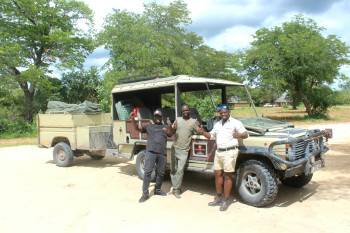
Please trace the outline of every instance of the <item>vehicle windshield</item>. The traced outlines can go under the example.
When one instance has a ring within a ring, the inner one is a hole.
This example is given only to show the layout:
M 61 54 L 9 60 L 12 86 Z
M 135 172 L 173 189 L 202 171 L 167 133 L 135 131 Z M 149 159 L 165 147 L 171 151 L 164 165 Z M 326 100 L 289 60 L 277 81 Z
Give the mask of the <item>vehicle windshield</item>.
M 210 91 L 206 90 L 186 92 L 181 92 L 181 102 L 187 104 L 191 107 L 197 110 L 201 118 L 201 120 L 205 121 L 214 117 L 217 105 L 222 104 L 222 89 L 211 89 Z M 256 114 L 244 86 L 226 86 L 226 97 L 227 103 L 231 111 L 231 115 L 237 118 L 243 118 L 256 117 Z
M 256 113 L 253 106 L 249 96 L 244 86 L 229 86 L 226 88 L 227 98 L 227 104 L 228 104 L 231 111 L 231 115 L 236 118 L 246 118 L 257 117 Z

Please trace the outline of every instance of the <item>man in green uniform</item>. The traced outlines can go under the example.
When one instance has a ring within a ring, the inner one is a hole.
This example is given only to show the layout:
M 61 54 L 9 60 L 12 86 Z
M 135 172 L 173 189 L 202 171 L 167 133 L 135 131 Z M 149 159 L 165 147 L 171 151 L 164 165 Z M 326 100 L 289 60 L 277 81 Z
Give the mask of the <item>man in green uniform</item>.
M 172 127 L 175 132 L 176 130 L 175 136 L 175 140 L 171 149 L 171 180 L 173 189 L 172 190 L 173 195 L 177 198 L 181 198 L 181 186 L 183 178 L 184 170 L 186 162 L 188 157 L 188 153 L 190 148 L 191 136 L 197 132 L 197 133 L 201 132 L 200 128 L 198 127 L 199 123 L 196 119 L 190 118 L 190 110 L 188 105 L 182 105 L 182 117 L 178 117 L 174 123 Z

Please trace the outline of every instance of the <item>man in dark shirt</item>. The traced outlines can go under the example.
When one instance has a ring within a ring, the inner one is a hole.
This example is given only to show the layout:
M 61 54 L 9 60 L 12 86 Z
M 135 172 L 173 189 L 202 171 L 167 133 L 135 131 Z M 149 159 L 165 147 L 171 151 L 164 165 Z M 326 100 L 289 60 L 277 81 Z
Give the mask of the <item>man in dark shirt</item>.
M 133 113 L 131 116 L 132 121 L 136 129 L 143 133 L 148 133 L 147 142 L 145 154 L 144 169 L 144 176 L 142 189 L 143 193 L 139 201 L 140 203 L 146 201 L 149 197 L 149 187 L 151 179 L 151 175 L 153 171 L 154 167 L 156 167 L 156 181 L 154 195 L 159 195 L 164 196 L 167 194 L 161 190 L 166 163 L 166 147 L 167 137 L 171 136 L 172 132 L 171 127 L 167 126 L 162 123 L 162 113 L 159 109 L 153 112 L 154 118 L 152 123 L 144 127 L 143 125 L 138 125 L 135 120 L 135 116 Z

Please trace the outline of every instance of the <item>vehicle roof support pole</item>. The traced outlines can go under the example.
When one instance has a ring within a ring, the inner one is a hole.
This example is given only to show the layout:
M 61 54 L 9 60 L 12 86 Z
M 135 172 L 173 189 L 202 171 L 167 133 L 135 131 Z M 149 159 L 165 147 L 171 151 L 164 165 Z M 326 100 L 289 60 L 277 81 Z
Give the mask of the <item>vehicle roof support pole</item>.
M 216 108 L 211 92 L 208 84 L 209 83 L 205 83 L 207 89 L 210 97 L 211 102 L 214 108 L 215 110 Z
M 254 110 L 257 117 L 260 117 L 258 114 L 253 101 L 251 96 L 245 84 L 244 87 L 246 91 L 248 97 L 252 107 L 253 107 Z
M 221 93 L 221 99 L 222 103 L 227 104 L 227 98 L 226 87 L 224 87 L 220 90 L 222 90 Z
M 175 111 L 176 117 L 180 117 L 181 101 L 181 95 L 178 85 L 178 83 L 175 83 L 175 87 L 174 85 L 175 91 Z

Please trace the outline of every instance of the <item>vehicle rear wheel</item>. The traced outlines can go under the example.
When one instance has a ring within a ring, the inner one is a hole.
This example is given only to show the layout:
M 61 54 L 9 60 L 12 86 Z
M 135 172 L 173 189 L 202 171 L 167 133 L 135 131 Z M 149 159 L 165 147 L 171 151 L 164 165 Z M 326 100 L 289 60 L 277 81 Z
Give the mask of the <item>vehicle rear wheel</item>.
M 242 201 L 250 205 L 258 207 L 266 206 L 274 201 L 277 195 L 278 191 L 278 184 L 273 170 L 266 164 L 260 161 L 254 160 L 249 160 L 241 165 L 237 174 L 237 178 L 236 183 L 239 195 Z
M 142 180 L 143 180 L 144 176 L 144 166 L 145 154 L 145 150 L 141 150 L 137 155 L 136 160 L 136 169 L 138 177 Z M 151 175 L 151 181 L 154 182 L 156 177 L 155 171 L 154 169 Z
M 313 174 L 307 174 L 309 175 L 303 174 L 302 175 L 286 178 L 280 181 L 284 184 L 284 185 L 297 188 L 300 188 L 306 185 L 307 184 L 312 180 Z
M 60 142 L 55 145 L 53 151 L 53 159 L 56 165 L 60 167 L 67 167 L 71 165 L 74 157 L 73 152 L 68 144 L 64 142 Z

